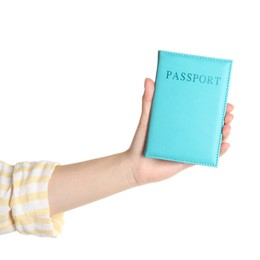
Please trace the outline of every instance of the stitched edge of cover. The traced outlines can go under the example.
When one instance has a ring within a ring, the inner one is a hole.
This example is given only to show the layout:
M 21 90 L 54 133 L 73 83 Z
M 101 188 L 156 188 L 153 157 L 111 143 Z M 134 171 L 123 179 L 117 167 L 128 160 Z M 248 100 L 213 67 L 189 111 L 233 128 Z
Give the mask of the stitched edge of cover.
M 209 60 L 217 62 L 228 62 L 229 64 L 229 69 L 227 81 L 225 94 L 223 107 L 222 108 L 222 118 L 220 122 L 224 122 L 225 110 L 225 106 L 227 102 L 227 99 L 229 86 L 231 71 L 232 60 L 217 58 L 208 57 L 189 54 L 180 53 L 172 52 L 161 50 L 158 52 L 163 53 L 167 55 L 180 56 L 184 56 L 184 57 Z M 179 159 L 171 157 L 145 154 L 146 157 L 175 161 L 187 163 L 198 164 L 208 166 L 212 166 L 217 167 L 218 163 L 218 157 L 220 149 L 221 134 L 223 125 L 220 123 L 221 127 L 220 131 L 217 151 L 216 156 L 215 163 L 208 163 L 197 161 Z
M 219 156 L 218 156 L 220 152 L 220 146 L 222 133 L 222 129 L 224 124 L 224 119 L 226 110 L 225 107 L 227 103 L 227 99 L 230 80 L 231 70 L 232 65 L 232 61 L 229 61 L 229 68 L 227 82 L 225 95 L 224 102 L 222 109 L 222 118 L 220 128 L 221 126 L 219 133 L 219 139 L 217 152 L 216 157 L 216 163 L 218 160 Z
M 202 59 L 210 60 L 218 62 L 232 62 L 232 60 L 219 58 L 210 57 L 197 55 L 189 54 L 180 53 L 167 51 L 161 50 L 158 51 L 161 53 L 163 53 L 167 55 L 181 56 L 193 58 Z
M 159 156 L 155 155 L 145 154 L 145 157 L 153 158 L 158 159 L 170 160 L 171 161 L 187 163 L 194 164 L 198 164 L 208 166 L 212 166 L 216 167 L 217 165 L 217 163 L 211 164 L 212 163 L 207 163 L 199 161 L 186 160 L 177 158 L 170 157 L 164 156 Z

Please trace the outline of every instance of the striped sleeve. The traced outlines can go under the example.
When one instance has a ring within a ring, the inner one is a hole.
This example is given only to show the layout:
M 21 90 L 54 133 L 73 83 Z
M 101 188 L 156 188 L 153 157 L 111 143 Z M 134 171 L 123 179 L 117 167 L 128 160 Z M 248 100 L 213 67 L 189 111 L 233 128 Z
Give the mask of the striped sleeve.
M 14 231 L 24 234 L 30 234 L 38 236 L 56 237 L 60 234 L 63 224 L 63 213 L 57 215 L 51 216 L 50 215 L 48 196 L 48 183 L 54 170 L 58 163 L 49 161 L 27 162 L 19 162 L 14 165 L 10 165 L 0 160 L 0 234 L 5 234 Z

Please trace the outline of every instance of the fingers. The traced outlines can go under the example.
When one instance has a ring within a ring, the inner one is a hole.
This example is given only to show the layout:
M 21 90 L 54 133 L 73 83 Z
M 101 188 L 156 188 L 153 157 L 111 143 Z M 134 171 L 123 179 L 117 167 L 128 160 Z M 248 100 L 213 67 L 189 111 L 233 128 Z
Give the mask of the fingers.
M 227 104 L 226 113 L 229 113 L 233 111 L 234 107 L 235 106 L 229 103 Z
M 225 140 L 229 137 L 231 130 L 231 126 L 229 125 L 224 125 L 223 129 L 222 130 L 222 134 L 223 140 Z
M 232 121 L 234 117 L 231 113 L 233 111 L 234 107 L 232 104 L 228 103 L 227 105 L 225 118 L 224 121 L 224 125 L 222 129 L 222 132 L 223 140 L 226 140 L 229 136 L 231 131 L 231 127 L 230 124 Z
M 226 124 L 230 124 L 232 122 L 233 118 L 233 114 L 227 113 L 225 117 L 225 119 L 224 123 Z
M 226 142 L 222 142 L 220 153 L 220 157 L 221 156 L 226 153 L 230 146 L 230 144 Z
M 226 113 L 224 123 L 224 125 L 222 129 L 222 134 L 223 140 L 221 146 L 220 152 L 220 156 L 221 156 L 226 153 L 230 146 L 230 144 L 224 141 L 229 137 L 231 131 L 231 127 L 230 124 L 232 121 L 234 117 L 231 113 L 233 111 L 234 107 L 235 106 L 229 103 L 228 102 L 226 109 Z
M 234 115 L 230 113 L 233 111 L 234 107 L 234 105 L 233 105 L 229 103 L 228 102 L 226 109 L 225 122 L 224 120 L 225 124 L 230 124 L 233 119 Z

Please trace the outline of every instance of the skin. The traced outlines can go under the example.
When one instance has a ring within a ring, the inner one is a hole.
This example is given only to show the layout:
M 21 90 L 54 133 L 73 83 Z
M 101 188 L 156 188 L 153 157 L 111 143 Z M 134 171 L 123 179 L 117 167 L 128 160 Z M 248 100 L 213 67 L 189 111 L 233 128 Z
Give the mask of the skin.
M 142 99 L 142 111 L 138 126 L 129 149 L 123 152 L 116 154 L 96 159 L 65 165 L 57 165 L 49 182 L 49 191 L 48 191 L 50 211 L 51 215 L 53 215 L 70 210 L 128 189 L 138 186 L 167 179 L 186 169 L 195 166 L 190 164 L 146 158 L 143 155 L 148 125 L 151 106 L 154 92 L 154 82 L 150 79 L 145 79 L 144 86 L 145 90 Z M 220 154 L 221 156 L 226 153 L 229 148 L 230 144 L 226 142 L 231 130 L 230 124 L 233 119 L 232 111 L 235 106 L 227 104 L 226 114 L 222 133 L 223 137 Z

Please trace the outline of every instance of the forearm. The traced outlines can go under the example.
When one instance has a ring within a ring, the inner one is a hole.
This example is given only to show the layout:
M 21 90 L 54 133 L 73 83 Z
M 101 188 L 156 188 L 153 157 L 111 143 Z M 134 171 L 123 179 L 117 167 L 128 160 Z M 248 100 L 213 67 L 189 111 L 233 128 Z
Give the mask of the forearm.
M 51 215 L 66 211 L 100 199 L 122 191 L 134 187 L 136 184 L 132 172 L 131 162 L 128 158 L 127 153 L 125 152 L 101 158 L 72 164 L 55 166 L 56 167 L 49 182 L 49 203 Z

